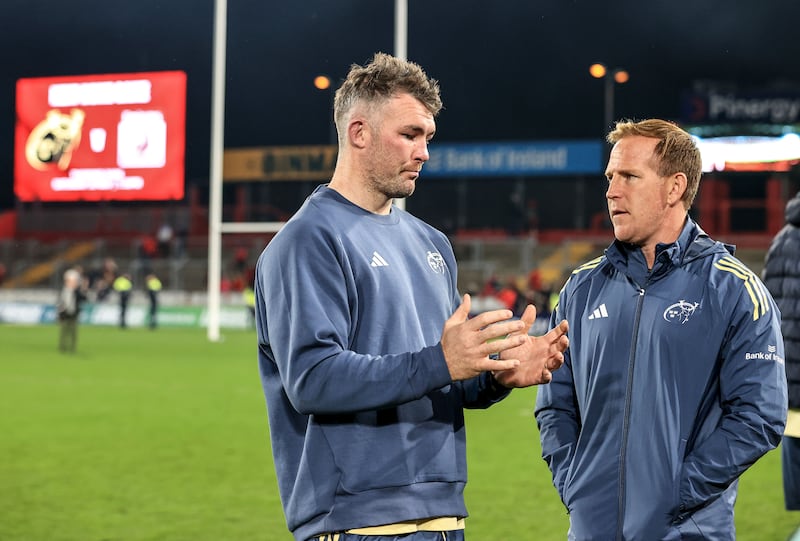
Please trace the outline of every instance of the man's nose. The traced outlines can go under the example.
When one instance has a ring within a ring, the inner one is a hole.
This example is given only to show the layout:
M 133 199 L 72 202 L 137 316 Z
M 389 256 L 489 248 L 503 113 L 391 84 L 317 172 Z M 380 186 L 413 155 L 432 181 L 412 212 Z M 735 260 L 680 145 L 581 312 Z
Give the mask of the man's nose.
M 418 160 L 424 163 L 429 160 L 430 156 L 428 149 L 428 142 L 423 142 L 417 149 L 415 154 L 414 159 Z
M 618 196 L 618 187 L 617 189 L 618 184 L 615 182 L 612 176 L 608 181 L 606 192 L 606 198 L 612 199 Z

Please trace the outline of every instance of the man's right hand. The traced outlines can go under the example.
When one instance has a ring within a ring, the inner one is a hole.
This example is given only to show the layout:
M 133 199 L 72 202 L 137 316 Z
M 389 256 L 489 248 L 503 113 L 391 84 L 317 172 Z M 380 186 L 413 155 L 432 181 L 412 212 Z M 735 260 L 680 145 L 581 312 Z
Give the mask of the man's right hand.
M 453 381 L 465 380 L 476 376 L 485 371 L 492 371 L 513 369 L 519 365 L 519 360 L 515 359 L 498 360 L 490 359 L 489 355 L 519 346 L 528 339 L 526 332 L 518 333 L 526 328 L 526 323 L 521 320 L 510 320 L 514 313 L 505 309 L 484 312 L 470 319 L 471 297 L 465 293 L 462 303 L 445 323 L 441 340 L 444 356 Z

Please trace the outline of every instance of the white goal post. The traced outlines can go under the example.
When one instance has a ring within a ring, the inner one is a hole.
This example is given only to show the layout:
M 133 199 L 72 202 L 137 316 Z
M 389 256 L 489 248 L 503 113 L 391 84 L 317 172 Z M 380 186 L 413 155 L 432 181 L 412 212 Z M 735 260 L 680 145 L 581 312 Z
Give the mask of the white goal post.
M 227 18 L 227 0 L 215 0 L 212 78 L 211 152 L 209 178 L 210 189 L 209 200 L 209 227 L 207 311 L 207 336 L 210 341 L 220 341 L 220 328 L 221 236 L 225 233 L 268 233 L 277 232 L 285 222 L 228 222 L 222 223 L 222 176 L 224 145 L 224 120 Z M 408 13 L 407 0 L 395 0 L 394 43 L 396 56 L 403 59 L 407 58 L 407 25 Z M 405 200 L 401 199 L 395 202 L 401 208 L 405 209 Z

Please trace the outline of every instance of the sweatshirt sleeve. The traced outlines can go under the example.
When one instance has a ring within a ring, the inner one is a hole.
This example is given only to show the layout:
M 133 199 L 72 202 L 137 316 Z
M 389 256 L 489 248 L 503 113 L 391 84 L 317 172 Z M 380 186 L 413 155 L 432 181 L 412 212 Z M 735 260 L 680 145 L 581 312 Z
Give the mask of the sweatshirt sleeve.
M 512 389 L 506 387 L 501 384 L 492 376 L 491 372 L 485 372 L 476 377 L 456 383 L 461 387 L 464 407 L 471 409 L 484 409 L 489 407 L 494 404 L 499 402 L 509 395 Z
M 754 276 L 748 276 L 747 288 L 739 288 L 739 294 L 721 296 L 734 304 L 732 317 L 722 319 L 729 322 L 729 329 L 721 353 L 720 391 L 723 415 L 716 429 L 685 458 L 681 486 L 679 516 L 704 505 L 719 495 L 751 465 L 763 455 L 778 445 L 784 429 L 787 411 L 787 388 L 784 365 L 784 347 L 780 329 L 780 316 L 777 308 L 763 284 Z
M 302 414 L 337 414 L 384 408 L 412 401 L 451 383 L 449 373 L 440 344 L 423 347 L 416 351 L 379 355 L 362 354 L 351 350 L 349 346 L 359 323 L 356 316 L 359 299 L 355 295 L 356 281 L 347 262 L 348 254 L 337 245 L 336 239 L 317 228 L 291 229 L 288 223 L 281 239 L 276 237 L 258 262 L 255 288 L 258 308 L 259 355 L 275 362 L 285 394 L 293 407 Z M 315 249 L 307 249 L 311 242 Z

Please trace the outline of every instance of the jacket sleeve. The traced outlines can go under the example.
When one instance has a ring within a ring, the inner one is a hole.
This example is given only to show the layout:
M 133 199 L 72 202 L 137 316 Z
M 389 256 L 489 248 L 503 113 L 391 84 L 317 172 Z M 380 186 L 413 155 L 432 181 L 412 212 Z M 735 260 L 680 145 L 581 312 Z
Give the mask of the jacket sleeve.
M 349 271 L 345 255 L 336 245 L 335 240 L 318 230 L 303 230 L 301 237 L 288 228 L 281 242 L 276 238 L 257 264 L 255 289 L 257 301 L 257 325 L 260 363 L 275 361 L 284 391 L 295 409 L 302 414 L 336 414 L 378 409 L 408 402 L 450 383 L 450 376 L 440 344 L 425 347 L 418 351 L 383 355 L 361 354 L 348 349 L 355 326 L 355 278 Z M 308 249 L 308 243 L 313 243 L 314 250 Z
M 748 288 L 738 288 L 739 294 L 722 295 L 723 304 L 734 303 L 732 317 L 728 317 L 729 325 L 725 341 L 721 351 L 720 392 L 723 414 L 715 430 L 686 457 L 683 465 L 679 515 L 701 507 L 718 496 L 750 466 L 764 454 L 778 445 L 784 429 L 787 412 L 787 388 L 784 365 L 784 347 L 780 327 L 780 314 L 774 302 L 760 280 L 753 276 L 748 280 Z
M 537 392 L 535 415 L 539 430 L 543 457 L 552 473 L 553 483 L 561 498 L 562 502 L 566 501 L 565 494 L 566 478 L 573 458 L 580 430 L 580 417 L 574 387 L 572 367 L 569 347 L 564 353 L 565 360 L 561 368 L 553 372 L 553 378 L 549 384 L 539 386 Z M 557 308 L 551 316 L 550 327 L 551 329 L 566 316 L 561 306 L 565 306 L 565 296 L 563 290 Z

